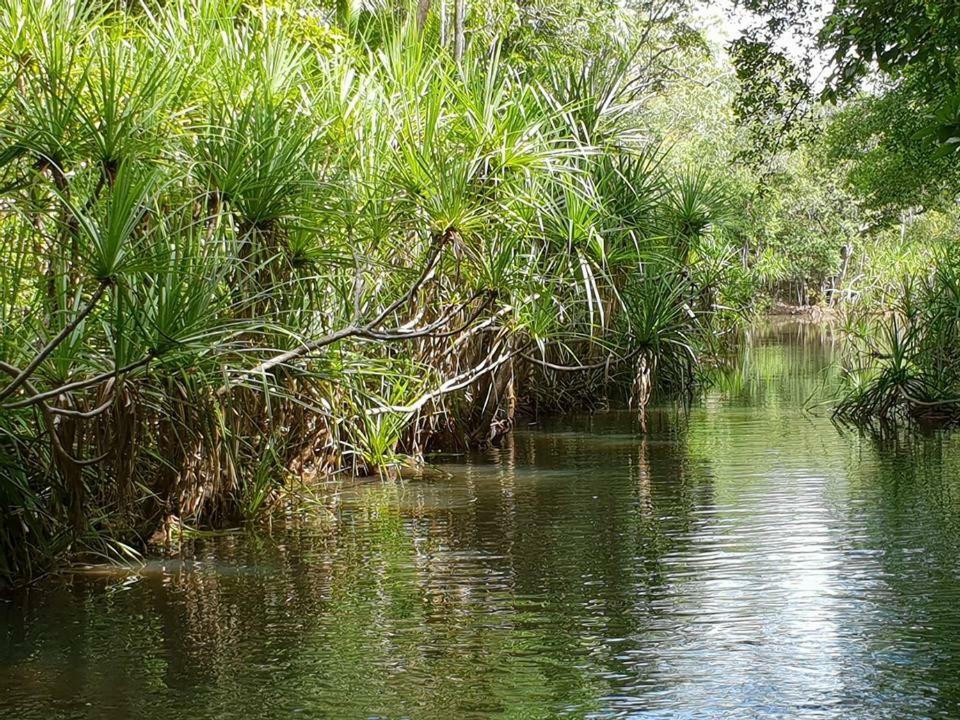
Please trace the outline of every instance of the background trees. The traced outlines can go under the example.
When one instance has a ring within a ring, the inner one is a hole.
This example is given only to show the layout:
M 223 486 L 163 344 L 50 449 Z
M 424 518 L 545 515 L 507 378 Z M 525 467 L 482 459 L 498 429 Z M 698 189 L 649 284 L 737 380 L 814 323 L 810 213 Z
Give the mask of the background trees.
M 881 0 L 846 0 L 826 9 L 807 2 L 761 2 L 747 4 L 764 19 L 744 42 L 754 49 L 753 62 L 760 68 L 783 64 L 774 44 L 788 30 L 806 39 L 807 52 L 793 76 L 802 79 L 818 51 L 827 76 L 820 86 L 807 74 L 800 93 L 807 101 L 815 95 L 836 104 L 838 110 L 822 112 L 809 102 L 807 116 L 825 130 L 825 160 L 844 169 L 847 190 L 864 216 L 860 233 L 874 241 L 873 253 L 881 265 L 897 267 L 907 277 L 897 284 L 881 280 L 884 272 L 873 271 L 873 295 L 890 311 L 883 317 L 857 312 L 849 324 L 851 344 L 847 367 L 848 389 L 839 409 L 840 415 L 858 422 L 898 423 L 916 416 L 950 422 L 958 417 L 958 383 L 951 370 L 956 337 L 957 297 L 955 292 L 958 179 L 957 151 L 960 146 L 960 74 L 960 19 L 953 2 L 885 2 Z M 763 98 L 746 87 L 744 106 L 771 108 L 773 113 L 796 109 L 775 93 Z M 804 16 L 817 19 L 805 25 L 799 22 Z

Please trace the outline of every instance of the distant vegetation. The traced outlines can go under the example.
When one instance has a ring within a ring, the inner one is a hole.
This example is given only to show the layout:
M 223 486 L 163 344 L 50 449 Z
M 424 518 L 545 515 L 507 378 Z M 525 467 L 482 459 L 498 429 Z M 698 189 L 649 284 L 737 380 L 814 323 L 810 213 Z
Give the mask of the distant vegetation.
M 857 233 L 871 244 L 870 269 L 860 271 L 867 284 L 852 289 L 866 295 L 850 314 L 846 393 L 837 411 L 842 418 L 879 428 L 895 426 L 914 418 L 940 423 L 960 422 L 960 375 L 955 371 L 960 314 L 956 255 L 958 193 L 960 186 L 960 18 L 954 3 L 913 0 L 894 4 L 870 0 L 852 0 L 824 8 L 818 0 L 750 0 L 744 5 L 763 19 L 734 45 L 740 77 L 762 78 L 742 84 L 737 107 L 753 113 L 754 134 L 759 155 L 771 149 L 770 129 L 774 127 L 787 146 L 823 147 L 825 162 L 841 171 L 849 201 L 845 215 L 862 219 Z M 807 51 L 792 63 L 779 48 L 787 32 Z M 820 61 L 822 83 L 813 82 L 811 71 Z

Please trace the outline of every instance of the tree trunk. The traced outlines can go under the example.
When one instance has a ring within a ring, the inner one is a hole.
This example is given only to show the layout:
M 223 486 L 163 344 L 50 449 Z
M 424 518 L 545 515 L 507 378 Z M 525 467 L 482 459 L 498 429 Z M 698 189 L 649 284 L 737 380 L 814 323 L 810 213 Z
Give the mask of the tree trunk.
M 445 49 L 447 42 L 447 15 L 446 0 L 440 0 L 439 10 L 440 18 L 440 46 Z
M 454 0 L 454 56 L 456 61 L 460 63 L 463 57 L 465 46 L 465 4 L 466 0 Z
M 432 0 L 418 0 L 417 13 L 417 25 L 420 30 L 424 29 L 427 21 Z

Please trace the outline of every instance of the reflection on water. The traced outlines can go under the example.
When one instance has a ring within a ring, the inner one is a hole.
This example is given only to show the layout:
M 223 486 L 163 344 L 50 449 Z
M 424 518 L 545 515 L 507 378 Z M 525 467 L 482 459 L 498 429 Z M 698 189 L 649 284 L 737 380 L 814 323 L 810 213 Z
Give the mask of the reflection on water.
M 614 413 L 555 421 L 517 433 L 501 450 L 444 464 L 444 472 L 398 486 L 373 483 L 343 491 L 335 520 L 293 518 L 269 535 L 230 536 L 195 544 L 184 558 L 151 562 L 137 575 L 84 575 L 0 604 L 0 716 L 14 718 L 500 718 L 958 718 L 960 713 L 960 453 L 957 435 L 915 439 L 881 449 L 868 439 L 838 433 L 816 401 L 819 388 L 830 383 L 828 332 L 789 325 L 756 336 L 739 371 L 726 375 L 688 412 L 666 407 L 653 413 L 646 438 L 630 414 Z

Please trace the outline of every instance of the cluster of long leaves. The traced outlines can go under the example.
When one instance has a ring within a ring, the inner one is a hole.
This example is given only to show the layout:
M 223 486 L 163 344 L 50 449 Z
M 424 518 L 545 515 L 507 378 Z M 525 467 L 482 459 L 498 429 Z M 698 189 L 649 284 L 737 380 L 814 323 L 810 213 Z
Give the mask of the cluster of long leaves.
M 874 314 L 851 315 L 848 321 L 848 360 L 844 394 L 836 410 L 839 417 L 860 423 L 874 425 L 880 429 L 914 419 L 950 423 L 960 420 L 960 277 L 960 264 L 949 255 L 942 255 L 928 274 L 905 280 L 894 308 L 878 317 Z
M 291 474 L 366 472 L 391 465 L 397 454 L 451 442 L 482 443 L 509 429 L 518 400 L 536 394 L 560 407 L 574 403 L 560 377 L 589 375 L 580 388 L 641 379 L 643 401 L 658 377 L 681 386 L 691 379 L 705 307 L 684 268 L 690 250 L 722 214 L 711 185 L 700 176 L 674 189 L 658 170 L 657 153 L 635 141 L 624 121 L 633 106 L 630 53 L 592 61 L 567 79 L 546 73 L 544 83 L 521 82 L 494 46 L 472 48 L 460 63 L 429 44 L 412 23 L 392 32 L 378 27 L 375 44 L 360 37 L 319 44 L 281 12 L 225 0 L 177 0 L 116 13 L 107 4 L 62 0 L 12 0 L 0 10 L 0 367 L 0 577 L 31 574 L 36 560 L 71 550 L 129 552 L 125 539 L 141 541 L 170 517 L 193 525 L 229 522 L 261 512 Z

